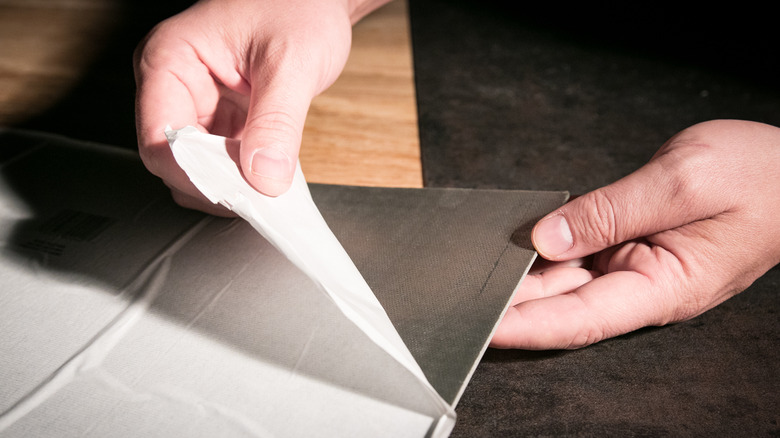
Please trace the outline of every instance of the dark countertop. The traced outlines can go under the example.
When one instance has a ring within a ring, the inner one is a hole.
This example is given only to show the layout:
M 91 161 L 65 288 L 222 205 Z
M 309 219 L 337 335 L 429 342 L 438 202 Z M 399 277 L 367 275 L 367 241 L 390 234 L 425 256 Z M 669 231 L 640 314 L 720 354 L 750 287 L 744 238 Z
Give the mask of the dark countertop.
M 567 190 L 578 195 L 612 182 L 643 165 L 666 139 L 685 127 L 713 118 L 740 118 L 780 125 L 780 83 L 776 82 L 779 60 L 775 31 L 762 26 L 761 11 L 746 11 L 751 27 L 744 29 L 740 12 L 708 10 L 684 14 L 677 10 L 561 10 L 559 3 L 518 8 L 507 2 L 413 0 L 410 7 L 425 185 L 430 186 Z M 780 368 L 779 267 L 775 267 L 746 291 L 694 320 L 662 328 L 646 329 L 575 351 L 532 352 L 488 350 L 457 408 L 459 419 L 452 436 L 774 436 L 780 434 Z

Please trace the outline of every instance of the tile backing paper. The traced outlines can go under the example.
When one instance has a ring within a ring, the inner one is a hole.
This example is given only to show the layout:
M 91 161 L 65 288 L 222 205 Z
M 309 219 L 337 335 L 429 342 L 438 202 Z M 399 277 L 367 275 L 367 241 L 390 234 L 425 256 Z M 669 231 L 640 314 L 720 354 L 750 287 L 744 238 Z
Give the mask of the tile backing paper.
M 564 195 L 498 191 L 389 189 L 311 185 L 311 193 L 325 220 L 362 274 L 418 368 L 403 362 L 363 331 L 319 285 L 276 249 L 245 220 L 214 218 L 176 207 L 158 180 L 147 173 L 134 153 L 47 136 L 3 132 L 0 143 L 26 151 L 2 163 L 0 185 L 0 238 L 0 436 L 312 436 L 433 436 L 449 432 L 440 418 L 453 408 L 517 282 L 534 256 L 521 230 L 561 203 Z M 444 402 L 432 398 L 431 386 Z
M 322 217 L 312 199 L 301 168 L 297 165 L 290 189 L 281 196 L 271 197 L 260 194 L 246 182 L 237 164 L 228 152 L 237 150 L 237 144 L 223 137 L 203 133 L 191 126 L 174 131 L 169 129 L 166 134 L 176 160 L 195 185 L 211 202 L 221 204 L 241 216 L 316 284 L 360 330 L 417 378 L 421 386 L 429 392 L 432 406 L 438 413 L 442 432 L 435 435 L 448 435 L 454 423 L 454 412 L 429 383 L 364 279 Z

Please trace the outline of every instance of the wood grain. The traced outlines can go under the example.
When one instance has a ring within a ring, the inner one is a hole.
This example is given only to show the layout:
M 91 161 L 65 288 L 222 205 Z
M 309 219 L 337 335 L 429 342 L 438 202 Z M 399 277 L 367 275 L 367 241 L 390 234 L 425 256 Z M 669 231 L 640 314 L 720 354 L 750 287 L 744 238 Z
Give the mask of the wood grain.
M 94 59 L 101 47 L 98 43 L 118 21 L 121 7 L 118 2 L 109 0 L 0 0 L 0 126 L 11 126 L 45 111 L 70 91 Z
M 367 16 L 353 27 L 353 45 L 349 60 L 341 76 L 331 87 L 312 102 L 304 132 L 301 153 L 301 164 L 308 181 L 339 184 L 396 187 L 422 187 L 422 178 L 410 35 L 406 0 L 396 0 Z

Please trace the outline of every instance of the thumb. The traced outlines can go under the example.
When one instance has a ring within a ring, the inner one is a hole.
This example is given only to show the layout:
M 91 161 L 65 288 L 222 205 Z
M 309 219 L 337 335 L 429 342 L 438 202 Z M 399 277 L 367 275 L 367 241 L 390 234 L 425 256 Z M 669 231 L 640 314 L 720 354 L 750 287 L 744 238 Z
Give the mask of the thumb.
M 306 115 L 312 99 L 315 94 L 310 88 L 304 85 L 312 80 L 302 77 L 301 73 L 281 67 L 269 75 L 268 69 L 263 69 L 261 78 L 255 75 L 253 83 L 246 123 L 242 137 L 240 152 L 240 160 L 245 178 L 257 191 L 270 196 L 279 196 L 289 189 L 296 168 Z
M 541 219 L 532 230 L 532 241 L 540 255 L 549 260 L 567 260 L 592 254 L 623 242 L 679 227 L 694 221 L 711 217 L 724 210 L 717 197 L 700 196 L 703 187 L 713 188 L 720 183 L 706 173 L 695 172 L 694 168 L 703 165 L 695 151 L 679 149 L 657 156 L 637 171 L 612 184 L 579 197 Z

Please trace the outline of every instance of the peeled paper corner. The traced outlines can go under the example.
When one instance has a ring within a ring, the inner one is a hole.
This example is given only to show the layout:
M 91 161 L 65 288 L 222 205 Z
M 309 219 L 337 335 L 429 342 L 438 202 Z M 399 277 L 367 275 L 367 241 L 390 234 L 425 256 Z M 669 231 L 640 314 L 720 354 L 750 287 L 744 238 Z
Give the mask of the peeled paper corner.
M 237 163 L 231 158 L 228 149 L 237 146 L 232 139 L 204 133 L 191 126 L 175 130 L 167 128 L 165 133 L 176 161 L 193 183 L 211 202 L 220 204 L 238 214 L 312 280 L 334 302 L 344 315 L 367 335 L 371 340 L 412 373 L 429 392 L 432 400 L 441 414 L 431 432 L 432 436 L 447 436 L 454 427 L 455 411 L 434 389 L 397 332 L 385 311 L 352 261 L 324 220 L 312 198 L 301 168 L 297 164 L 291 188 L 279 197 L 269 197 L 258 192 L 246 182 Z

